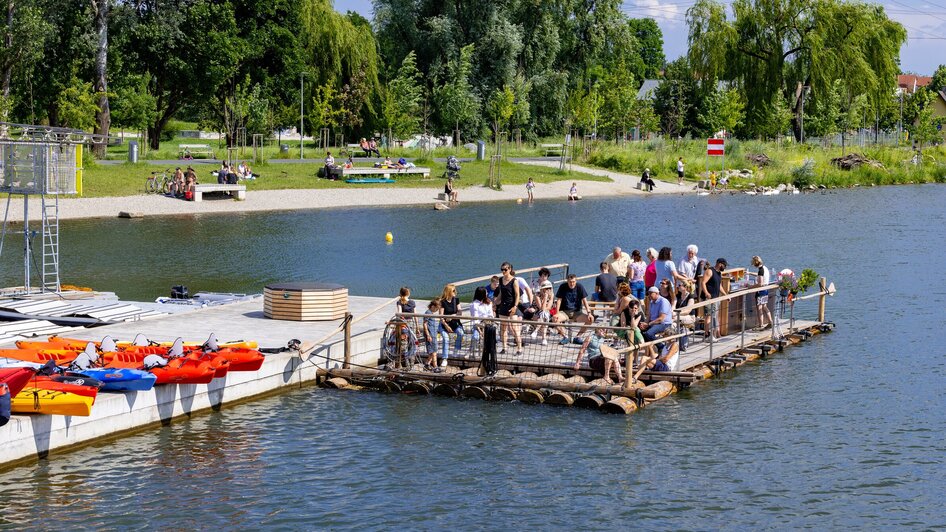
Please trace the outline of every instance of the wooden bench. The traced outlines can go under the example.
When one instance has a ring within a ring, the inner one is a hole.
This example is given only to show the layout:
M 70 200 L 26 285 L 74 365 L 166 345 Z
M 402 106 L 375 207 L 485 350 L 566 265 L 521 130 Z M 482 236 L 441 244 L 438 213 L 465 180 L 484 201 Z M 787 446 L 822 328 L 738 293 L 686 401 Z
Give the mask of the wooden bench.
M 179 159 L 184 159 L 188 157 L 193 158 L 199 156 L 210 159 L 215 159 L 214 153 L 208 144 L 181 144 L 179 147 Z
M 360 168 L 343 168 L 343 177 L 356 176 L 382 176 L 385 178 L 390 178 L 397 175 L 417 174 L 421 174 L 423 178 L 429 178 L 430 174 L 430 168 L 419 167 L 399 169 L 395 168 L 372 168 L 368 167 Z
M 563 144 L 541 144 L 540 146 L 544 151 L 545 156 L 553 156 L 551 155 L 561 156 L 563 149 Z
M 201 202 L 203 193 L 216 192 L 225 192 L 233 196 L 239 201 L 245 200 L 246 192 L 246 185 L 226 184 L 198 184 L 194 186 L 194 202 Z

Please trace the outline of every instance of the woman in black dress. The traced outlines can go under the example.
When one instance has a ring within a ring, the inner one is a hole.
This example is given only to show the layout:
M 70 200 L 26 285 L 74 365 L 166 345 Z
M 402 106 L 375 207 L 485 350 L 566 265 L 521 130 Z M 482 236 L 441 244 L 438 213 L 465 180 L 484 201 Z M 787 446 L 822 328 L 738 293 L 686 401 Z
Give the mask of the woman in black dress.
M 521 295 L 519 286 L 513 274 L 512 265 L 505 261 L 501 266 L 502 275 L 499 287 L 499 299 L 497 307 L 497 317 L 515 320 L 521 320 L 521 313 L 518 307 Z M 505 353 L 506 342 L 509 330 L 512 330 L 516 343 L 516 355 L 522 355 L 522 341 L 519 326 L 511 323 L 503 323 L 501 329 L 501 337 L 502 347 L 500 354 Z

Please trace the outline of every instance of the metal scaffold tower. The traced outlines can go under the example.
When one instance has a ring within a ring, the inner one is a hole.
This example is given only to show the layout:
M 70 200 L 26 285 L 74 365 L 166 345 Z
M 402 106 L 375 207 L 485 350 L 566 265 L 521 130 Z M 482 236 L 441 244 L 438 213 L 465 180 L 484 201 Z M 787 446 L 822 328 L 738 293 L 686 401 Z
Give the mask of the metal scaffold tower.
M 60 271 L 60 255 L 59 196 L 80 193 L 82 149 L 83 144 L 108 141 L 103 136 L 63 128 L 5 123 L 0 122 L 0 194 L 7 193 L 7 199 L 0 239 L 0 256 L 8 233 L 15 232 L 8 227 L 10 209 L 14 196 L 23 196 L 22 228 L 24 280 L 22 292 L 59 292 L 61 288 Z M 41 227 L 39 234 L 30 227 L 30 198 L 39 195 Z M 37 269 L 40 276 L 38 286 L 34 285 L 32 275 Z M 35 241 L 40 236 L 39 246 Z M 41 258 L 41 267 L 36 261 Z

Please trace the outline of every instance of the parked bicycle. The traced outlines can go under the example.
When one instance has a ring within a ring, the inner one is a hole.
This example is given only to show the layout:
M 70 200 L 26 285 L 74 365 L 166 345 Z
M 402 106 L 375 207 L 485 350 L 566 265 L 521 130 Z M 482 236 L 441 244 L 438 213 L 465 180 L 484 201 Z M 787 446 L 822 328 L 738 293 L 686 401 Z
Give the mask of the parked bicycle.
M 161 193 L 165 194 L 170 191 L 173 180 L 173 175 L 170 168 L 169 168 L 164 171 L 152 171 L 151 176 L 146 179 L 145 189 L 146 193 Z

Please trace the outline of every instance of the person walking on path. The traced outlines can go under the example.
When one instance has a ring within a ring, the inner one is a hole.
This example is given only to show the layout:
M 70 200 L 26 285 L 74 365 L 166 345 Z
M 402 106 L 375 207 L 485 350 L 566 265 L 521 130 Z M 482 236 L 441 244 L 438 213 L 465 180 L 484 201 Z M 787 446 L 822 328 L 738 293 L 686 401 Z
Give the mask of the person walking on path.
M 681 156 L 678 160 L 677 165 L 678 181 L 678 185 L 683 186 L 685 172 L 684 171 L 684 163 Z

